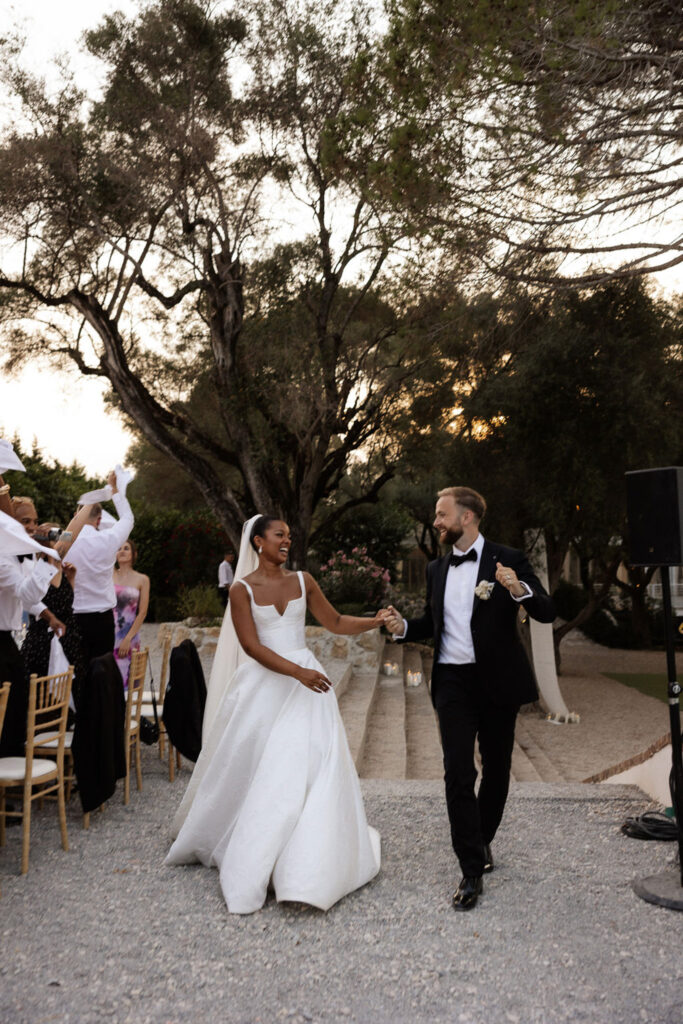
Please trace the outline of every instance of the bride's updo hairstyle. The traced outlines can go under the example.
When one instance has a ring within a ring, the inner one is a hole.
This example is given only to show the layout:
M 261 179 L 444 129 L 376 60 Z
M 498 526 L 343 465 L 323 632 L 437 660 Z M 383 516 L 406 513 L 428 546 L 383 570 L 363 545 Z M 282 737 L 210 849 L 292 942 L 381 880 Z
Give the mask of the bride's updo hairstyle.
M 279 521 L 277 517 L 266 515 L 261 515 L 253 524 L 250 536 L 250 542 L 253 549 L 258 552 L 258 548 L 255 542 L 255 537 L 259 536 L 263 537 L 267 529 L 272 522 Z

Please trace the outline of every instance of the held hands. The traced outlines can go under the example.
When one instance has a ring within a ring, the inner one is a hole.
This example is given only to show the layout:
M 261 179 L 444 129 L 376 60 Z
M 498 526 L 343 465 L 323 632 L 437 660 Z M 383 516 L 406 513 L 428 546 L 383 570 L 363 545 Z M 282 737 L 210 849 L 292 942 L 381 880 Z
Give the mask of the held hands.
M 332 685 L 322 672 L 315 669 L 308 669 L 301 667 L 295 677 L 306 687 L 315 692 L 323 693 L 330 689 Z
M 388 606 L 384 613 L 386 617 L 384 623 L 389 632 L 393 634 L 402 633 L 404 629 L 404 625 L 403 618 L 397 610 L 392 606 Z
M 67 579 L 70 585 L 73 587 L 76 575 L 76 566 L 71 563 L 67 562 L 62 562 L 62 568 L 63 572 Z
M 505 567 L 498 561 L 495 576 L 496 580 L 515 597 L 520 597 L 527 592 L 524 587 L 520 582 L 514 570 L 508 567 Z
M 107 483 L 111 486 L 113 494 L 118 492 L 116 477 L 116 473 L 113 469 L 109 474 L 107 479 Z
M 380 609 L 373 618 L 369 619 L 368 618 L 369 628 L 378 628 L 382 626 L 387 626 L 390 613 L 388 609 Z

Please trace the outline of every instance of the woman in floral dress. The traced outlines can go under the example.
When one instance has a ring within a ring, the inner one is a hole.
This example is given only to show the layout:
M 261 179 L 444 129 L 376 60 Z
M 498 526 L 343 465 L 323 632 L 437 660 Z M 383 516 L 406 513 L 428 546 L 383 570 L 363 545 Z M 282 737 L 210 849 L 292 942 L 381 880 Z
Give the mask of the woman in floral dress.
M 135 543 L 129 538 L 117 552 L 117 562 L 114 571 L 114 580 L 117 602 L 114 614 L 116 634 L 114 654 L 126 689 L 130 665 L 130 657 L 131 651 L 140 649 L 139 630 L 147 615 L 149 601 L 150 585 L 149 577 L 134 570 L 134 565 L 137 558 L 137 549 Z

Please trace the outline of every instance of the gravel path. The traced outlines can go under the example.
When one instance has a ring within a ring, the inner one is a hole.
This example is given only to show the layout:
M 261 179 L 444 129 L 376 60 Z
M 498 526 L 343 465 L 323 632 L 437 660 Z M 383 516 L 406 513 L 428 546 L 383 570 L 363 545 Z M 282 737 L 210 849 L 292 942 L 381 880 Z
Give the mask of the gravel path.
M 74 800 L 69 811 L 70 853 L 61 852 L 52 806 L 35 815 L 29 876 L 18 877 L 19 829 L 9 829 L 7 846 L 0 852 L 2 956 L 0 960 L 0 1020 L 20 1024 L 55 1022 L 142 1024 L 321 1022 L 485 1024 L 587 1022 L 680 1024 L 683 971 L 678 951 L 683 941 L 683 915 L 646 904 L 633 894 L 630 880 L 663 870 L 672 858 L 672 845 L 628 840 L 617 829 L 625 816 L 647 807 L 638 791 L 627 787 L 515 785 L 495 848 L 497 864 L 478 907 L 469 914 L 454 914 L 448 900 L 458 876 L 450 849 L 441 784 L 435 781 L 363 781 L 369 819 L 382 833 L 383 866 L 377 879 L 327 912 L 269 901 L 263 911 L 245 918 L 227 914 L 215 872 L 201 867 L 166 868 L 162 862 L 169 843 L 168 824 L 189 775 L 170 785 L 152 750 L 145 750 L 144 788 L 125 809 L 118 794 L 84 833 Z
M 144 792 L 132 791 L 130 806 L 122 806 L 120 791 L 84 833 L 76 799 L 69 808 L 70 853 L 61 851 L 54 805 L 34 813 L 30 873 L 19 877 L 20 829 L 8 829 L 6 847 L 0 850 L 0 933 L 0 1022 L 18 1024 L 115 1022 L 119 1024 L 254 1024 L 355 1021 L 363 1024 L 561 1024 L 578 1021 L 587 1024 L 681 1024 L 683 915 L 642 902 L 632 891 L 631 881 L 671 867 L 674 844 L 636 842 L 619 833 L 622 820 L 650 806 L 636 788 L 571 784 L 513 783 L 504 823 L 493 847 L 497 865 L 475 912 L 454 914 L 448 900 L 459 876 L 450 847 L 441 781 L 362 780 L 368 817 L 382 834 L 383 864 L 378 878 L 325 913 L 271 900 L 261 912 L 244 918 L 227 914 L 215 872 L 200 867 L 166 868 L 162 863 L 169 844 L 168 826 L 189 777 L 188 764 L 172 785 L 154 750 L 144 749 Z M 663 655 L 606 652 L 592 644 L 568 644 L 561 686 L 569 707 L 582 713 L 580 726 L 552 726 L 529 714 L 524 720 L 569 778 L 580 778 L 666 731 L 666 705 L 599 675 L 604 670 L 660 671 Z

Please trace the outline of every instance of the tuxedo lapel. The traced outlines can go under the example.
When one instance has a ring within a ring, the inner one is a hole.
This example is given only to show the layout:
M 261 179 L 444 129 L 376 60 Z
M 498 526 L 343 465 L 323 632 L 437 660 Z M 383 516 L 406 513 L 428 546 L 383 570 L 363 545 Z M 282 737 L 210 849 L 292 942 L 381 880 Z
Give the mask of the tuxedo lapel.
M 485 540 L 480 559 L 477 577 L 477 585 L 482 581 L 491 581 L 495 579 L 496 563 L 498 556 L 497 548 L 492 544 Z M 480 598 L 475 595 L 473 606 L 472 614 L 473 616 L 480 604 Z
M 444 599 L 446 580 L 449 568 L 450 553 L 441 559 L 435 573 L 435 598 L 436 596 L 435 620 L 439 625 L 439 632 L 443 624 L 444 614 Z

